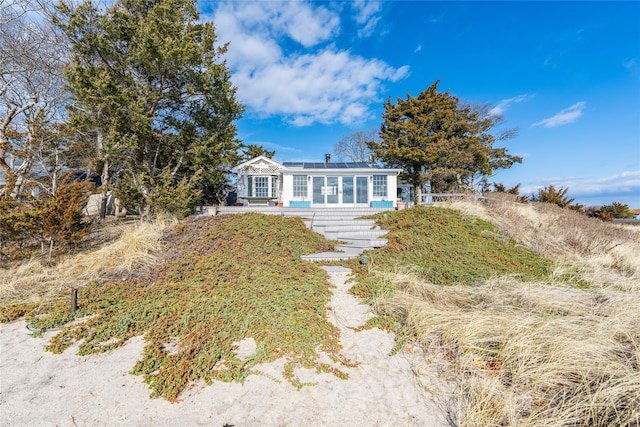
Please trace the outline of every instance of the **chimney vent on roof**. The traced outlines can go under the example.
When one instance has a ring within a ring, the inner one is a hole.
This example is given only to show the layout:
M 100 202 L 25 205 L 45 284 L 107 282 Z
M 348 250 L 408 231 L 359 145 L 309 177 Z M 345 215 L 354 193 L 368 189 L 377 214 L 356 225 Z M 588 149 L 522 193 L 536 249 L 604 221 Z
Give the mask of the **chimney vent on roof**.
M 331 155 L 329 154 L 325 154 L 325 163 L 330 163 Z

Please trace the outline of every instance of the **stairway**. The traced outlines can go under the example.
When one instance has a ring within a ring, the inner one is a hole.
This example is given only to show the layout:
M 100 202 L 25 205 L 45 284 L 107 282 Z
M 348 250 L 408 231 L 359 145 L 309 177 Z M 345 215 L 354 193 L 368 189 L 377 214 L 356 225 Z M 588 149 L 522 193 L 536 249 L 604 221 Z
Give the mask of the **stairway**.
M 361 219 L 359 218 L 381 212 L 392 210 L 388 208 L 307 208 L 265 207 L 253 206 L 251 207 L 218 207 L 214 213 L 209 210 L 208 214 L 222 214 L 256 212 L 265 214 L 300 217 L 308 228 L 323 235 L 328 239 L 339 241 L 334 252 L 326 252 L 301 256 L 302 259 L 313 261 L 333 261 L 357 258 L 363 251 L 383 246 L 388 242 L 382 236 L 388 231 L 380 229 L 373 219 Z

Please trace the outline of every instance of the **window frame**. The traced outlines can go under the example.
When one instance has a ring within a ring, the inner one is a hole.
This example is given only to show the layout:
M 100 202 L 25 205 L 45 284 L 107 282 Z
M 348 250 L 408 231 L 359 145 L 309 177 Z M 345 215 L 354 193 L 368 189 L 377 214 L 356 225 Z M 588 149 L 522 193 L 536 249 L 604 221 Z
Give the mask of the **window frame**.
M 259 198 L 265 198 L 269 197 L 270 191 L 269 192 L 270 184 L 270 176 L 254 176 L 253 179 L 254 180 L 253 185 L 254 194 L 251 196 Z
M 308 197 L 308 175 L 293 175 L 293 197 Z
M 372 175 L 372 188 L 374 197 L 388 197 L 388 182 L 387 175 Z
M 278 177 L 274 175 L 247 175 L 247 197 L 252 198 L 277 198 L 278 184 Z

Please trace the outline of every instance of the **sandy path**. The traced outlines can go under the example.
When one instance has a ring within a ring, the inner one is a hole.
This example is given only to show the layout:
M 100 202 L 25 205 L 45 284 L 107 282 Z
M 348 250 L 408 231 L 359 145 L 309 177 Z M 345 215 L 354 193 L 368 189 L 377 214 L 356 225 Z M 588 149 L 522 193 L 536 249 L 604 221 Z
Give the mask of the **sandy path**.
M 43 350 L 51 333 L 42 338 L 30 337 L 23 321 L 0 325 L 0 426 L 231 426 L 436 426 L 445 425 L 438 409 L 421 390 L 412 371 L 411 353 L 388 357 L 393 344 L 393 336 L 377 329 L 355 333 L 350 327 L 361 326 L 368 317 L 368 308 L 347 293 L 348 270 L 338 267 L 327 267 L 335 290 L 331 303 L 330 320 L 340 328 L 344 355 L 361 364 L 356 368 L 343 368 L 351 377 L 344 381 L 332 375 L 298 371 L 301 380 L 318 382 L 317 386 L 304 387 L 299 391 L 285 381 L 278 382 L 263 376 L 251 375 L 244 384 L 215 383 L 211 386 L 197 385 L 183 394 L 179 403 L 172 404 L 164 400 L 149 398 L 150 391 L 140 377 L 128 374 L 142 353 L 143 341 L 141 337 L 134 338 L 123 347 L 105 354 L 76 357 L 77 347 L 72 347 L 61 355 L 54 355 Z M 282 380 L 282 360 L 256 368 Z

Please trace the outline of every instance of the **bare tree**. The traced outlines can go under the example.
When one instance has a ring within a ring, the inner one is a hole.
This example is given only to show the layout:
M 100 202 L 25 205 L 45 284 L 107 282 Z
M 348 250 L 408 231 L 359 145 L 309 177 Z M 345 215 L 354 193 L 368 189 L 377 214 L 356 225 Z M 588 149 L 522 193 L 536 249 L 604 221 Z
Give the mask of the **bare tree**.
M 63 171 L 70 142 L 74 142 L 65 128 L 65 107 L 68 102 L 68 93 L 65 89 L 62 70 L 68 51 L 65 41 L 48 19 L 48 6 L 44 3 L 27 0 L 0 1 L 0 83 L 0 177 L 4 182 L 4 196 L 18 197 L 28 187 L 37 187 L 48 192 L 55 192 L 59 176 Z M 42 176 L 48 176 L 50 180 L 37 179 Z
M 378 129 L 374 128 L 368 131 L 364 131 L 360 130 L 343 136 L 334 146 L 333 153 L 335 159 L 341 161 L 347 160 L 354 162 L 365 162 L 371 160 L 371 155 L 372 153 L 367 144 L 369 142 L 378 142 Z

